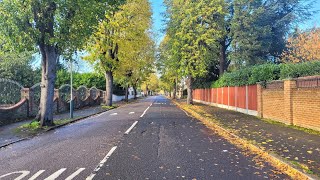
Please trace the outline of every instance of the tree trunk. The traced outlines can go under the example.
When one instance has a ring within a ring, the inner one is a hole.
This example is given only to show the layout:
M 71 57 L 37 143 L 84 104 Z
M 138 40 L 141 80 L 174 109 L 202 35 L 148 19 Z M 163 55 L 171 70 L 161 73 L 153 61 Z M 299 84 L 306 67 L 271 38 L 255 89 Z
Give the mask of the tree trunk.
M 107 107 L 108 106 L 112 106 L 112 102 L 113 86 L 113 75 L 111 71 L 107 71 L 105 74 L 106 82 L 106 95 L 105 99 Z
M 174 82 L 174 86 L 173 95 L 173 99 L 176 99 L 177 97 L 177 77 Z
M 187 92 L 187 102 L 188 106 L 189 104 L 193 104 L 193 91 L 192 87 L 193 79 L 191 75 L 190 74 L 187 78 L 186 82 Z
M 146 91 L 145 96 L 147 97 L 149 94 L 148 85 L 146 85 Z
M 221 77 L 225 71 L 226 69 L 226 43 L 225 45 L 226 41 L 224 38 L 224 40 L 220 42 L 220 50 L 219 65 L 219 77 Z
M 129 100 L 128 96 L 129 96 L 128 88 L 129 90 L 129 86 L 128 84 L 125 88 L 125 101 L 128 102 Z
M 136 86 L 133 86 L 134 94 L 134 99 L 137 99 L 137 90 Z
M 46 126 L 50 126 L 54 125 L 53 120 L 54 94 L 54 90 L 56 74 L 56 67 L 59 55 L 58 52 L 57 48 L 51 45 L 43 45 L 45 44 L 39 45 L 39 46 L 42 57 L 42 59 L 41 63 L 42 69 L 41 74 L 42 72 L 41 85 L 41 94 L 39 110 L 38 116 L 40 123 L 40 127 Z

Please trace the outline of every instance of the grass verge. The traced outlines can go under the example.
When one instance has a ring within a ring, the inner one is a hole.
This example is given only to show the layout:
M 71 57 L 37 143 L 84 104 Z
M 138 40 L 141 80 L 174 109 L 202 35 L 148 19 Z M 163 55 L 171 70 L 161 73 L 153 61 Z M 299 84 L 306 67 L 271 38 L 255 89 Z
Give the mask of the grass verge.
M 290 128 L 305 132 L 309 134 L 317 135 L 320 136 L 320 131 L 315 130 L 301 127 L 300 126 L 292 125 L 285 124 L 281 122 L 276 121 L 268 119 L 260 119 L 270 124 L 273 124 L 281 126 Z

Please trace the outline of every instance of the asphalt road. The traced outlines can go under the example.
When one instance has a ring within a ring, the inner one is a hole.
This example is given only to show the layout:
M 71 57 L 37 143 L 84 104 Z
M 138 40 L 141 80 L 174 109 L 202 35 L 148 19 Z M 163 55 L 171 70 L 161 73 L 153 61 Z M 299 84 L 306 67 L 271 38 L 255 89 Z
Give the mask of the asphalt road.
M 252 156 L 248 155 L 222 138 L 196 120 L 188 116 L 165 98 L 160 96 L 154 96 L 129 105 L 112 110 L 97 116 L 89 118 L 38 136 L 32 139 L 17 143 L 0 150 L 0 179 L 44 179 L 48 180 L 57 179 L 126 179 L 130 180 L 155 179 L 270 179 L 290 179 L 286 176 L 278 173 L 265 162 L 256 163 Z

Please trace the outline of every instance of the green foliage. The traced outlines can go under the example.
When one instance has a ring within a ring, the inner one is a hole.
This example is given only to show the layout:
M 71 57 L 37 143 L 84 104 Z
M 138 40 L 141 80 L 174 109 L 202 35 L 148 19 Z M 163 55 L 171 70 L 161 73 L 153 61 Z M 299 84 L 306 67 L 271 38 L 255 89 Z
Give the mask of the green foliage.
M 225 32 L 224 27 L 224 18 L 226 14 L 226 4 L 224 0 L 207 0 L 195 1 L 189 0 L 185 1 L 173 0 L 167 0 L 166 2 L 168 9 L 169 22 L 167 24 L 167 36 L 169 39 L 167 43 L 169 45 L 168 52 L 170 56 L 169 59 L 171 59 L 179 64 L 178 68 L 173 70 L 178 72 L 180 76 L 188 76 L 196 78 L 204 76 L 207 72 L 208 64 L 211 59 L 206 58 L 210 47 L 217 47 L 217 41 L 223 37 Z
M 40 125 L 41 124 L 37 121 L 32 121 L 31 123 L 25 124 L 20 127 L 23 128 L 30 128 L 32 130 L 38 129 Z
M 118 1 L 105 0 L 101 1 L 89 0 L 85 1 L 81 0 L 65 1 L 60 0 L 52 1 L 54 0 L 38 1 L 39 0 L 22 1 L 2 0 L 0 3 L 0 34 L 4 35 L 3 38 L 6 46 L 16 50 L 33 49 L 38 45 L 53 45 L 58 49 L 59 53 L 67 56 L 74 52 L 79 48 L 81 48 L 91 34 L 98 22 L 104 15 L 105 11 L 109 10 L 107 4 L 114 3 Z
M 100 107 L 105 110 L 110 110 L 116 108 L 116 106 L 108 106 L 104 105 Z
M 4 78 L 16 81 L 25 87 L 30 87 L 37 83 L 41 81 L 41 74 L 40 70 L 35 70 L 33 69 L 31 64 L 33 60 L 32 59 L 32 53 L 30 52 L 25 52 L 21 53 L 5 53 L 2 55 L 0 55 L 0 78 Z
M 105 80 L 103 76 L 99 74 L 95 73 L 83 73 L 73 72 L 73 80 L 74 88 L 78 88 L 78 87 L 83 85 L 89 88 L 94 87 L 95 87 L 99 89 L 105 89 Z M 68 70 L 60 69 L 62 70 L 58 70 L 57 75 L 55 87 L 58 88 L 63 85 L 66 84 L 70 84 L 70 72 L 66 71 Z
M 286 64 L 282 64 L 281 66 L 280 79 L 292 78 L 296 78 L 300 77 L 316 75 L 320 75 L 320 61 L 315 61 L 311 62 L 302 63 L 292 64 L 290 63 Z
M 311 1 L 309 0 L 304 1 L 299 0 L 275 1 L 271 0 L 233 0 L 233 17 L 231 21 L 231 28 L 232 50 L 230 58 L 240 67 L 244 65 L 249 66 L 263 63 L 270 58 L 273 61 L 278 61 L 281 54 L 285 48 L 287 35 L 298 22 L 306 19 L 312 15 L 310 11 Z
M 218 87 L 235 86 L 250 85 L 255 84 L 258 82 L 268 82 L 274 80 L 281 80 L 289 78 L 296 78 L 300 77 L 316 75 L 320 75 L 320 61 L 316 61 L 314 62 L 310 62 L 294 64 L 279 64 L 281 65 L 273 64 L 266 64 L 243 68 L 232 72 L 226 73 L 216 81 L 211 84 L 211 87 L 215 88 Z M 208 86 L 204 88 L 208 88 Z
M 88 88 L 95 87 L 102 90 L 105 90 L 106 86 L 105 77 L 102 75 L 98 73 L 83 73 L 73 72 L 73 82 L 74 88 L 77 88 L 81 86 L 85 86 Z M 58 88 L 65 84 L 70 84 L 70 72 L 64 69 L 60 69 L 57 73 L 57 75 L 55 87 Z M 114 89 L 113 94 L 118 95 L 124 95 L 125 91 L 119 84 L 115 83 L 116 84 L 113 84 Z

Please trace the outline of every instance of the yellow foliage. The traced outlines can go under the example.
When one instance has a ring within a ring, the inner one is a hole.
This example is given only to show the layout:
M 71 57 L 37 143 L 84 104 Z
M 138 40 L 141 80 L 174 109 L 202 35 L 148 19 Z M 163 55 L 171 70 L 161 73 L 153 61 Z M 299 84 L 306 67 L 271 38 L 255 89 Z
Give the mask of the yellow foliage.
M 282 57 L 283 61 L 296 63 L 301 62 L 320 60 L 320 28 L 314 28 L 309 31 L 303 32 L 298 32 L 298 36 L 290 37 L 288 40 L 287 46 L 287 50 L 283 52 Z

